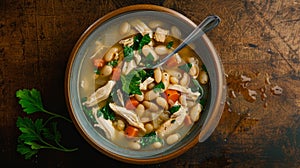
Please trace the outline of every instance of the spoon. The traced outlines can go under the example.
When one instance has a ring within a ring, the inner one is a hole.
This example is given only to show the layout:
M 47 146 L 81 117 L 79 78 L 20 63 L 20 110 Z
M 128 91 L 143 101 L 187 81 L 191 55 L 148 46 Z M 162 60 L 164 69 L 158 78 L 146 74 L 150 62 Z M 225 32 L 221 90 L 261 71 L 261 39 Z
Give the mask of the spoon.
M 145 69 L 154 69 L 164 64 L 168 59 L 187 45 L 199 37 L 200 37 L 207 32 L 208 32 L 214 28 L 220 23 L 221 19 L 216 15 L 210 15 L 212 16 L 208 16 L 189 34 L 182 42 L 182 43 L 170 53 L 165 57 L 150 67 L 140 67 L 138 68 Z

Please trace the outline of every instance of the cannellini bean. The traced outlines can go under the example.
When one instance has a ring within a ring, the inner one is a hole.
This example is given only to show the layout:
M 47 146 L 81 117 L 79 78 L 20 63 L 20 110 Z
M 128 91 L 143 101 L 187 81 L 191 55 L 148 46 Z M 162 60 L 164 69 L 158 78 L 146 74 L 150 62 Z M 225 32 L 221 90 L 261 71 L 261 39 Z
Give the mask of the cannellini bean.
M 112 66 L 106 65 L 101 69 L 100 73 L 100 77 L 101 76 L 103 77 L 108 76 L 112 74 L 112 70 L 113 70 Z
M 151 111 L 155 112 L 159 110 L 159 108 L 155 103 L 148 101 L 143 101 L 143 106 L 144 104 L 145 108 Z
M 208 81 L 208 76 L 206 72 L 204 71 L 200 71 L 199 76 L 199 82 L 202 84 L 206 84 Z
M 168 136 L 166 140 L 167 144 L 171 145 L 172 144 L 173 144 L 179 140 L 181 136 L 180 135 L 179 133 L 174 133 L 176 134 L 172 134 Z
M 187 95 L 183 94 L 179 97 L 179 101 L 183 106 L 187 106 L 187 103 L 186 96 Z
M 146 130 L 146 134 L 152 132 L 154 128 L 152 124 L 150 123 L 146 123 L 148 124 L 144 124 L 146 125 L 144 126 Z
M 153 83 L 150 83 L 147 87 L 149 90 L 154 88 L 155 84 L 156 83 L 151 82 Z
M 194 64 L 192 64 L 192 66 L 189 71 L 189 73 L 193 78 L 197 78 L 198 74 L 199 76 L 200 69 L 199 71 L 199 66 Z
M 104 60 L 107 62 L 112 61 L 116 54 L 117 55 L 118 54 L 118 50 L 120 50 L 116 47 L 114 47 L 108 50 L 108 51 L 104 56 Z
M 165 89 L 167 89 L 169 85 L 170 81 L 169 82 L 170 78 L 170 75 L 168 73 L 164 72 L 162 74 L 162 81 L 164 85 Z
M 164 45 L 159 45 L 154 48 L 155 52 L 159 55 L 165 55 L 169 53 L 169 49 Z
M 137 115 L 141 118 L 143 115 L 145 111 L 145 108 L 143 104 L 139 104 L 136 108 L 135 111 Z
M 157 83 L 161 82 L 162 78 L 162 73 L 160 68 L 159 67 L 155 69 L 154 70 L 154 78 L 156 83 Z
M 181 36 L 181 32 L 176 26 L 172 26 L 171 29 L 171 35 L 174 36 L 174 37 L 179 39 Z
M 156 99 L 156 103 L 160 106 L 166 110 L 168 109 L 168 104 L 166 99 L 162 97 L 157 97 Z
M 163 112 L 159 117 L 161 120 L 165 121 L 169 119 L 170 117 L 169 116 L 169 112 Z
M 154 90 L 149 90 L 151 91 L 146 92 L 144 96 L 144 99 L 150 101 L 158 97 L 159 96 L 159 92 L 155 92 Z
M 181 72 L 178 71 L 174 69 L 167 69 L 166 71 L 169 75 L 178 79 L 181 79 L 182 77 L 182 76 Z
M 141 95 L 136 94 L 134 95 L 137 101 L 138 100 L 140 102 L 144 100 L 144 94 L 143 91 Z
M 179 82 L 178 78 L 174 77 L 175 76 L 171 76 L 170 79 L 170 83 L 173 84 L 178 84 Z
M 120 35 L 124 35 L 130 32 L 131 28 L 130 24 L 127 22 L 122 23 L 120 26 L 120 30 L 119 28 Z
M 198 120 L 200 116 L 200 112 L 201 114 L 202 108 L 201 106 L 198 102 L 196 105 L 191 108 L 190 113 L 190 117 L 193 122 L 199 121 Z
M 162 143 L 160 142 L 154 142 L 152 145 L 153 148 L 158 149 L 162 147 Z
M 186 73 L 184 73 L 182 78 L 179 83 L 180 83 L 180 85 L 188 87 L 187 86 L 189 85 L 190 81 L 190 76 Z
M 154 21 L 150 21 L 148 24 L 148 26 L 153 29 L 154 29 L 158 27 L 163 25 L 163 23 L 162 22 L 157 20 L 152 20 Z
M 155 61 L 159 59 L 159 57 L 151 46 L 147 45 L 144 45 L 142 49 L 142 53 L 146 56 L 148 56 L 149 53 L 153 56 L 154 60 Z
M 138 142 L 132 141 L 128 143 L 129 148 L 134 149 L 132 150 L 137 150 L 141 149 L 141 146 Z
M 160 124 L 164 121 L 158 117 L 159 118 L 154 119 L 152 122 L 154 129 L 156 129 L 160 127 Z
M 123 129 L 124 131 L 125 125 L 124 121 L 119 119 L 117 122 L 117 126 L 118 130 L 122 131 Z

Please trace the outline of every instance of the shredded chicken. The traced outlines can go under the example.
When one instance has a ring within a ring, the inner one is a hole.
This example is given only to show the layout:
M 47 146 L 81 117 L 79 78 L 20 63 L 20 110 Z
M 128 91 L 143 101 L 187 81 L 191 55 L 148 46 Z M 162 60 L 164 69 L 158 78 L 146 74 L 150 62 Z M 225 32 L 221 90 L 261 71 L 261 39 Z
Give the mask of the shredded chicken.
M 112 89 L 116 83 L 116 81 L 112 80 L 111 80 L 107 82 L 107 84 L 99 88 L 87 98 L 87 101 L 83 102 L 83 105 L 87 105 L 85 106 L 89 107 L 93 106 L 102 101 L 107 99 L 108 98 L 110 94 Z
M 136 127 L 141 129 L 141 130 L 145 132 L 147 130 L 144 127 L 144 125 L 139 119 L 136 113 L 132 111 L 127 109 L 124 107 L 119 106 L 114 103 L 109 103 L 110 108 L 119 115 L 126 119 L 129 124 Z
M 140 83 L 140 90 L 147 90 L 147 86 L 154 81 L 154 78 L 150 77 L 148 77 L 144 82 Z
M 159 42 L 164 42 L 166 38 L 166 37 L 169 33 L 169 30 L 166 30 L 159 27 L 157 27 L 157 28 L 154 35 L 154 39 Z
M 163 137 L 170 134 L 174 132 L 183 126 L 184 120 L 187 114 L 187 112 L 188 108 L 184 106 L 181 106 L 178 111 L 171 115 L 171 117 L 160 126 L 157 130 L 158 135 L 161 137 Z M 179 105 L 178 101 L 177 103 L 176 101 L 175 105 Z
M 176 84 L 170 84 L 168 88 L 169 89 L 177 90 L 178 91 L 184 94 L 186 94 L 186 98 L 188 99 L 195 100 L 193 101 L 197 100 L 200 95 L 200 92 L 192 92 L 190 88 L 187 88 L 183 86 Z
M 148 27 L 145 23 L 138 19 L 134 20 L 129 23 L 140 33 L 144 36 L 144 35 L 149 34 L 150 38 L 152 38 L 153 34 L 152 30 Z
M 98 123 L 93 125 L 96 127 L 99 127 L 100 128 L 105 132 L 106 138 L 113 140 L 115 137 L 115 129 L 111 120 L 107 120 L 105 119 L 101 116 L 102 117 L 97 117 L 97 112 L 99 109 L 99 107 L 94 107 L 93 109 L 92 107 L 92 112 L 97 122 Z

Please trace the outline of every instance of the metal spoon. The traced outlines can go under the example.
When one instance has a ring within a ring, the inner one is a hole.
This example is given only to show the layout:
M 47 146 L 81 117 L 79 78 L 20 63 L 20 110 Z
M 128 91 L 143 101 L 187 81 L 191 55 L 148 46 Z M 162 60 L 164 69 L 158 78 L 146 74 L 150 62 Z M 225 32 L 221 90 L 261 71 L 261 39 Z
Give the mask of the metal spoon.
M 210 15 L 212 16 L 208 16 L 189 34 L 182 42 L 182 43 L 170 53 L 165 57 L 153 65 L 152 65 L 149 67 L 140 67 L 138 68 L 145 69 L 153 69 L 164 64 L 168 59 L 187 45 L 193 41 L 197 38 L 200 37 L 207 32 L 208 32 L 214 28 L 220 23 L 221 19 L 216 15 Z

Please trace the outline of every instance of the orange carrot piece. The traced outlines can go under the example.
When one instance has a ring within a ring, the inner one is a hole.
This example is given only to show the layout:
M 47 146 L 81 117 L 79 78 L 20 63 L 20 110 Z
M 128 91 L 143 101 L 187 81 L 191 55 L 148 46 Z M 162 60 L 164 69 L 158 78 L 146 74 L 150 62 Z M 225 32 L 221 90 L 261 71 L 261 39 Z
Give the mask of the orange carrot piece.
M 113 69 L 112 76 L 112 80 L 116 81 L 120 80 L 121 72 L 121 68 L 117 67 L 116 67 L 114 68 Z
M 165 63 L 167 67 L 173 67 L 178 65 L 178 63 L 176 58 L 173 54 L 173 56 L 169 58 L 169 61 L 168 59 L 166 63 Z
M 184 120 L 185 125 L 189 126 L 192 125 L 193 122 L 192 121 L 189 115 L 186 115 L 185 119 Z
M 126 109 L 131 110 L 135 109 L 138 105 L 139 104 L 138 100 L 137 100 L 133 97 L 132 97 L 126 101 L 125 106 Z
M 125 135 L 130 138 L 132 138 L 137 136 L 139 131 L 138 128 L 134 127 L 130 125 L 128 125 L 125 129 Z
M 167 102 L 173 102 L 174 103 L 179 99 L 180 95 L 178 91 L 170 89 L 168 89 L 165 91 L 166 99 L 167 97 Z
M 105 64 L 105 60 L 104 60 L 100 58 L 96 58 L 98 59 L 94 59 L 93 62 L 94 66 L 99 67 L 97 68 L 102 68 Z

